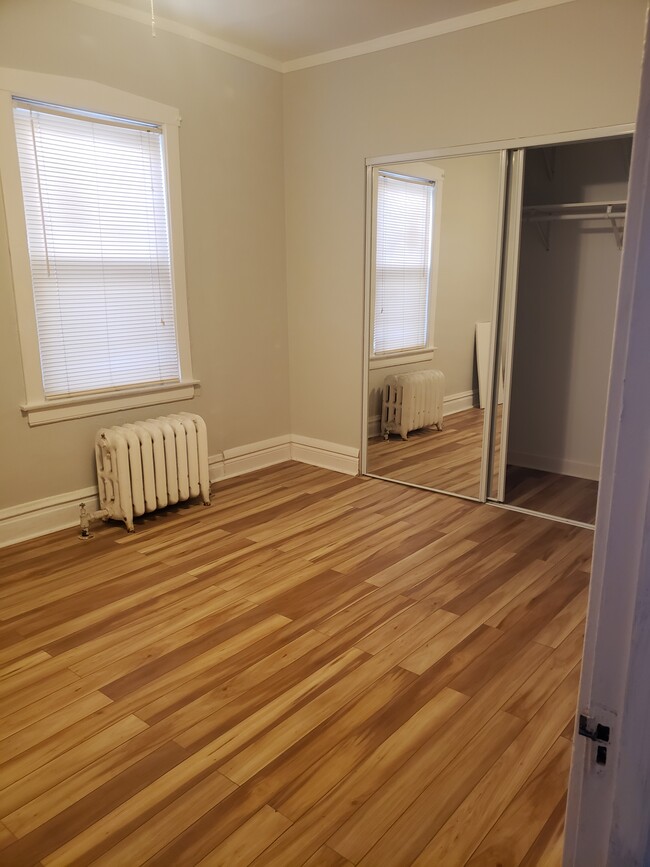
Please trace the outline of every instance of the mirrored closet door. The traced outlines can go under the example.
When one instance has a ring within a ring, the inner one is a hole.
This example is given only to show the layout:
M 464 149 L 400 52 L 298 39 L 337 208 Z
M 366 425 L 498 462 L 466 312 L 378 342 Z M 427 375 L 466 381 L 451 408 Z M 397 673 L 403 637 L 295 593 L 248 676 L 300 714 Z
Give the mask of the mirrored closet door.
M 530 511 L 581 524 L 594 524 L 627 194 L 632 135 L 540 147 L 488 151 L 374 165 L 368 172 L 367 282 L 365 396 L 362 463 L 364 473 L 410 485 Z
M 495 320 L 501 257 L 506 158 L 504 150 L 377 166 L 370 171 L 371 219 L 369 251 L 368 346 L 366 474 L 476 499 L 484 498 L 488 424 Z

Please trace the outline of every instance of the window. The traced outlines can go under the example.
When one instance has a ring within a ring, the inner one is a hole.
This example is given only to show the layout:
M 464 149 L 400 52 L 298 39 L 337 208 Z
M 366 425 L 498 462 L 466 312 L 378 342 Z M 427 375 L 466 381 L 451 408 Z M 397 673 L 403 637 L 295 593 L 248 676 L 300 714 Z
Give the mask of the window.
M 20 322 L 21 332 L 32 330 L 32 356 L 23 349 L 27 397 L 25 408 L 31 424 L 190 397 L 194 391 L 189 370 L 186 317 L 182 269 L 175 267 L 169 188 L 167 125 L 11 96 L 11 106 L 23 217 L 22 230 L 26 238 L 24 272 L 29 272 L 30 317 Z M 27 307 L 19 270 L 14 268 L 19 320 Z
M 379 170 L 376 174 L 375 242 L 374 249 L 373 298 L 374 303 L 372 344 L 373 356 L 378 357 L 432 350 L 433 267 L 435 226 L 437 221 L 436 209 L 439 205 L 439 181 L 423 178 L 401 176 Z

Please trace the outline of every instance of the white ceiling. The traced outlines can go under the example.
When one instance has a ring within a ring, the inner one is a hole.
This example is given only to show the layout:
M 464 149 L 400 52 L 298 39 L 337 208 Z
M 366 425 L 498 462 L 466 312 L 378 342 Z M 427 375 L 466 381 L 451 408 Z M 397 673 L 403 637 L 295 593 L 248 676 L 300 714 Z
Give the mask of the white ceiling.
M 516 14 L 567 0 L 474 0 L 153 0 L 156 18 L 199 31 L 209 37 L 231 43 L 280 63 L 284 63 L 413 29 L 426 27 L 464 16 L 480 16 L 488 9 L 505 15 Z M 125 12 L 149 14 L 151 0 L 114 0 L 109 4 L 115 9 L 125 6 Z

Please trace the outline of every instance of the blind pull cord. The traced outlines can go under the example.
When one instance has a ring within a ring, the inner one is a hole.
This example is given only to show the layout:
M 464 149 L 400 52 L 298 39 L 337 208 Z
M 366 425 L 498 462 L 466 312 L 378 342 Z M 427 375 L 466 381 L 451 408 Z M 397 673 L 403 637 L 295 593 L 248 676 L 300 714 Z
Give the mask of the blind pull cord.
M 34 153 L 36 176 L 37 180 L 39 203 L 43 235 L 44 249 L 46 261 L 47 273 L 48 277 L 51 277 L 51 273 L 49 252 L 47 231 L 45 219 L 39 160 L 39 152 L 36 146 L 36 139 L 34 125 L 34 113 L 30 111 L 31 134 Z
M 156 37 L 155 15 L 154 4 L 154 0 L 150 0 L 151 18 L 151 23 L 152 37 Z

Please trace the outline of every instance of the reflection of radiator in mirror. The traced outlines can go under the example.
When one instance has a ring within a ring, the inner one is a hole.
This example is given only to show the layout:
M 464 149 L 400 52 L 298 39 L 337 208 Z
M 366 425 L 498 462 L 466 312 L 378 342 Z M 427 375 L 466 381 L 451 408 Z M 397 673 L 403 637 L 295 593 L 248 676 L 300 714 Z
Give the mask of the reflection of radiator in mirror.
M 381 429 L 386 440 L 390 433 L 398 433 L 405 441 L 409 431 L 429 426 L 435 426 L 442 431 L 444 390 L 444 376 L 442 371 L 436 369 L 420 372 L 391 375 L 384 380 Z
M 491 339 L 491 322 L 476 322 L 476 356 L 479 392 L 479 407 L 484 410 L 487 397 L 487 386 L 489 366 L 489 358 Z M 498 404 L 503 404 L 503 390 L 504 384 L 503 371 L 501 368 L 499 380 L 499 385 Z

